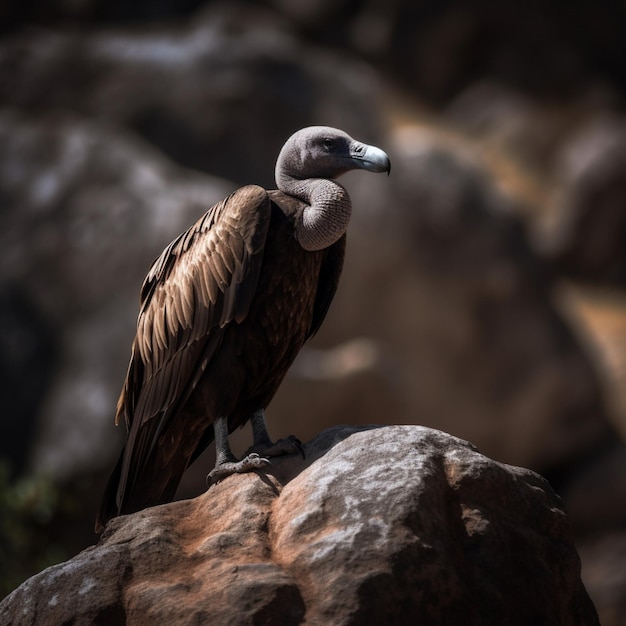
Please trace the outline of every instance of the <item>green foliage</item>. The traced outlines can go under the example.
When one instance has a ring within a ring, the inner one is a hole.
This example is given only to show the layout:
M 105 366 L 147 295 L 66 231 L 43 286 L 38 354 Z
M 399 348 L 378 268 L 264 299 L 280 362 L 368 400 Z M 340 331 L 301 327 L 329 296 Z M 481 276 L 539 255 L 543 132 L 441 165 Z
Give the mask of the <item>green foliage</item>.
M 5 596 L 27 578 L 48 566 L 63 560 L 68 556 L 62 546 L 49 540 L 49 529 L 55 517 L 61 512 L 67 511 L 69 503 L 65 502 L 61 490 L 48 478 L 41 476 L 22 477 L 11 482 L 9 468 L 0 461 L 0 598 Z

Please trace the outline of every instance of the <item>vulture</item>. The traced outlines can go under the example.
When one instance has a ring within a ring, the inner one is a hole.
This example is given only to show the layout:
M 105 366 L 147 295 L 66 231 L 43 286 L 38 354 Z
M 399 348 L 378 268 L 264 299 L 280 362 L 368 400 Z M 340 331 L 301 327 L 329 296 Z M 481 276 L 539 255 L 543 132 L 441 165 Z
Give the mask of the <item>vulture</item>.
M 125 423 L 127 434 L 125 446 L 107 484 L 95 524 L 98 533 L 111 518 L 172 500 L 185 470 L 215 438 L 217 464 L 206 479 L 209 485 L 231 474 L 255 470 L 269 463 L 269 457 L 301 451 L 300 443 L 294 436 L 272 443 L 267 431 L 264 412 L 303 344 L 319 330 L 337 288 L 343 262 L 347 228 L 351 214 L 351 200 L 345 188 L 334 179 L 352 169 L 390 173 L 390 160 L 383 150 L 357 141 L 341 130 L 319 125 L 301 129 L 289 138 L 278 155 L 275 172 L 277 190 L 266 190 L 254 184 L 242 187 L 212 207 L 196 223 L 170 243 L 152 265 L 142 286 L 136 336 L 132 344 L 130 361 L 116 411 L 115 424 Z M 254 444 L 246 457 L 237 460 L 229 447 L 228 433 L 250 420 Z

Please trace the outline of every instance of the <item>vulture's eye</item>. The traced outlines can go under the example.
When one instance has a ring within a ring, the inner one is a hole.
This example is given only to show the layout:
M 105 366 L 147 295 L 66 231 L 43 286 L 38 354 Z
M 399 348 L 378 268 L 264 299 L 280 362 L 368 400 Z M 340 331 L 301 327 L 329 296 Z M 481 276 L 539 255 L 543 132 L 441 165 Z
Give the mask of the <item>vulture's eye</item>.
M 323 141 L 324 148 L 329 151 L 333 149 L 335 144 L 334 140 L 330 138 L 325 138 Z

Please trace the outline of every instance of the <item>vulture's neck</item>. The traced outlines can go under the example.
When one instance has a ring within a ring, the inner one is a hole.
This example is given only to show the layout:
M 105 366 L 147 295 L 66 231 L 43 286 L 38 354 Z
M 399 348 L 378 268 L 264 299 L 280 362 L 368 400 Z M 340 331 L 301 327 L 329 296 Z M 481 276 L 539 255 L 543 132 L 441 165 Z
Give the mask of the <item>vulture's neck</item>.
M 280 191 L 301 200 L 307 205 L 297 218 L 296 227 L 296 237 L 301 246 L 308 251 L 320 250 L 328 247 L 337 241 L 346 232 L 351 214 L 351 200 L 345 188 L 334 180 L 320 178 L 298 179 L 277 170 L 277 185 Z

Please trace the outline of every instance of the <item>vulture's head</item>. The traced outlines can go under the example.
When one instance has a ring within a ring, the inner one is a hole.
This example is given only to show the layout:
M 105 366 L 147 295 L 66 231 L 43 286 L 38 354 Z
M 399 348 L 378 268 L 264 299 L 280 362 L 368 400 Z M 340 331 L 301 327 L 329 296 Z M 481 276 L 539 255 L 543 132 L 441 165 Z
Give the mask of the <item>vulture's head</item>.
M 351 201 L 347 190 L 333 179 L 351 170 L 360 169 L 376 172 L 390 172 L 390 160 L 386 153 L 376 147 L 367 145 L 357 141 L 341 130 L 323 126 L 311 126 L 298 131 L 289 138 L 280 152 L 276 166 L 276 182 L 279 190 L 302 201 L 306 205 L 296 220 L 295 237 L 303 248 L 310 251 L 320 250 L 333 244 L 345 233 L 351 216 Z
M 299 180 L 315 178 L 333 179 L 351 170 L 362 169 L 374 172 L 390 172 L 390 160 L 386 153 L 378 148 L 355 140 L 342 130 L 324 126 L 312 126 L 297 131 L 287 140 L 278 157 L 276 168 L 276 182 L 281 189 L 281 180 L 286 177 Z

